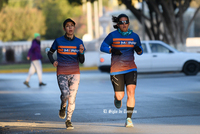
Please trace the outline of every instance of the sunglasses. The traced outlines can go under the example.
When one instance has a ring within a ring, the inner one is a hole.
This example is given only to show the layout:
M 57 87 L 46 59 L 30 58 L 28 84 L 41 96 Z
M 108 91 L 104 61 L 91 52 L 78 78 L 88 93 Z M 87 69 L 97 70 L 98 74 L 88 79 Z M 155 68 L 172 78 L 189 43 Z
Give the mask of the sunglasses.
M 124 24 L 129 24 L 129 20 L 125 20 L 127 21 L 119 21 L 118 24 L 120 25 L 126 23 Z

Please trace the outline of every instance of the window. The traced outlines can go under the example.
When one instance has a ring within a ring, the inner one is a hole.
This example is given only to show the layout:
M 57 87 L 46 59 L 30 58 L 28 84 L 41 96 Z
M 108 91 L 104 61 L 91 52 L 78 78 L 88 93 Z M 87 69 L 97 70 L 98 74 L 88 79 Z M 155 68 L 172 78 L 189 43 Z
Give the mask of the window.
M 143 53 L 147 53 L 147 50 L 146 45 L 147 44 L 143 43 L 141 44 L 143 49 Z
M 170 50 L 162 45 L 160 44 L 152 43 L 148 44 L 150 45 L 151 51 L 153 53 L 170 53 Z

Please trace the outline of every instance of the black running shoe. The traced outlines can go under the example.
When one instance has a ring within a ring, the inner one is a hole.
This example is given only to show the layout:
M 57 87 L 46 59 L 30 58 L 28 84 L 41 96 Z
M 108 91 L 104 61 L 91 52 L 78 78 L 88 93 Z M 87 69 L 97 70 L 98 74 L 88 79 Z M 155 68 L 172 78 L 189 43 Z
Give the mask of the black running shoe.
M 66 128 L 69 129 L 74 129 L 74 127 L 72 125 L 71 121 L 68 120 L 64 123 L 66 124 Z
M 40 85 L 38 86 L 46 86 L 46 84 L 42 82 L 38 84 Z
M 29 89 L 30 87 L 29 82 L 25 81 L 24 83 Z
M 59 111 L 59 116 L 61 119 L 65 119 L 66 115 L 65 111 L 66 107 L 62 107 Z

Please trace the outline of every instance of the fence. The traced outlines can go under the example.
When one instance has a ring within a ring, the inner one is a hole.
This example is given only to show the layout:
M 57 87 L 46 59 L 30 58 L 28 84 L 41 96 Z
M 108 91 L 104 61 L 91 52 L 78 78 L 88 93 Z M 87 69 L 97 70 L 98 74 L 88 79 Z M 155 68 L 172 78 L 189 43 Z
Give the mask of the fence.
M 17 41 L 13 42 L 0 42 L 0 63 L 4 64 L 9 63 L 22 63 L 27 62 L 26 58 L 29 50 L 31 46 L 31 42 L 33 41 Z M 45 62 L 49 62 L 48 58 L 46 54 L 45 50 L 47 47 L 51 47 L 52 44 L 54 40 L 45 40 L 41 41 L 41 52 L 43 57 L 42 61 Z M 85 41 L 84 44 L 86 48 L 86 51 L 99 51 L 99 39 L 95 39 L 97 40 L 87 41 Z

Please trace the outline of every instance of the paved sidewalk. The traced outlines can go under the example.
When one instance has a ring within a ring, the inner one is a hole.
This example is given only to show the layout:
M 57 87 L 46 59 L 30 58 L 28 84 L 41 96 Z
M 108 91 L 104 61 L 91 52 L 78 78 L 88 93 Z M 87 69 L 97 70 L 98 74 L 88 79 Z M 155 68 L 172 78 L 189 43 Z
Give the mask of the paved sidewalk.
M 125 128 L 122 124 L 118 123 L 106 123 L 108 122 L 102 123 L 83 123 L 75 122 L 73 123 L 74 127 L 74 130 L 67 130 L 63 122 L 22 122 L 18 121 L 20 122 L 0 122 L 0 126 L 3 128 L 0 127 L 0 132 L 1 134 L 1 129 L 7 131 L 3 131 L 10 134 L 23 133 L 44 133 L 48 134 L 50 133 L 55 134 L 62 133 L 83 134 L 199 134 L 200 130 L 200 127 L 197 125 L 191 125 L 193 126 L 185 125 L 176 125 L 170 124 L 172 125 L 152 124 L 135 124 L 135 128 Z

